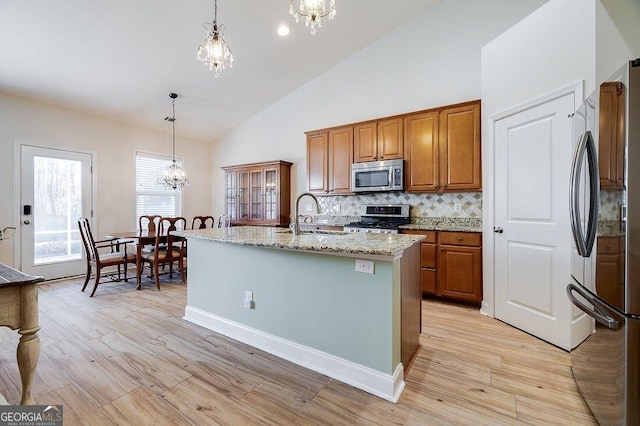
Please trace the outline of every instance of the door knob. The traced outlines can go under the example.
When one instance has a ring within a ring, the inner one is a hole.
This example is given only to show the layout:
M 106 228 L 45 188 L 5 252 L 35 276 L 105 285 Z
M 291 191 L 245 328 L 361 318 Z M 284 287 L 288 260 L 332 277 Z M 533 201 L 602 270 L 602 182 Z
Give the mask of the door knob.
M 495 233 L 499 233 L 502 234 L 504 230 L 502 229 L 504 228 L 498 227 L 494 227 L 494 229 L 493 229 Z
M 26 219 L 22 222 L 26 225 L 29 225 L 30 224 L 30 220 Z

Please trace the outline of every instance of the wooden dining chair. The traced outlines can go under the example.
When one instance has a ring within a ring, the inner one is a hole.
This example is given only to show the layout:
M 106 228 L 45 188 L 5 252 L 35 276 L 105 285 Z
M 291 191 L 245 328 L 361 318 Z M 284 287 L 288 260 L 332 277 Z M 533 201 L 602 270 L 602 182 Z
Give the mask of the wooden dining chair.
M 231 225 L 231 216 L 229 215 L 220 215 L 219 219 L 218 220 L 218 228 L 223 228 L 230 227 Z
M 209 221 L 210 220 L 212 229 L 214 226 L 215 220 L 213 216 L 195 216 L 192 221 L 191 228 L 192 230 L 199 229 L 204 229 L 206 228 Z
M 156 232 L 158 228 L 160 222 L 161 216 L 159 215 L 143 215 L 139 217 L 139 231 L 146 231 L 150 233 Z
M 186 250 L 186 241 L 183 237 L 179 237 L 171 234 L 171 232 L 180 229 L 186 229 L 186 219 L 183 217 L 162 217 L 159 223 L 159 231 L 157 232 L 153 251 L 149 253 L 142 253 L 140 265 L 146 262 L 153 268 L 153 274 L 157 289 L 160 290 L 159 275 L 159 265 L 169 265 L 169 273 L 172 278 L 173 275 L 173 263 L 178 262 L 182 283 L 186 283 L 186 272 L 184 267 L 184 263 Z M 138 274 L 142 273 L 140 268 Z
M 93 268 L 95 268 L 95 284 L 90 296 L 93 297 L 99 284 L 103 268 L 114 266 L 118 268 L 118 281 L 121 281 L 121 267 L 124 267 L 124 282 L 128 281 L 127 272 L 128 263 L 136 263 L 136 257 L 135 253 L 127 253 L 127 244 L 121 244 L 117 238 L 96 241 L 93 236 L 90 226 L 89 221 L 86 217 L 82 217 L 77 220 L 84 248 L 87 264 L 87 271 L 84 283 L 81 291 L 84 291 L 89 281 Z

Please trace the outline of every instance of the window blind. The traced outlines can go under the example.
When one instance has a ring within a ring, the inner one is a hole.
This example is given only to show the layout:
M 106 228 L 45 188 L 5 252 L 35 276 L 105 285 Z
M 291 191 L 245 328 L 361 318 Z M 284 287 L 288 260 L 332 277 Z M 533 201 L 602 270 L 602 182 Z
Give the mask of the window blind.
M 158 178 L 162 176 L 166 167 L 170 165 L 172 161 L 171 157 L 164 156 L 141 152 L 136 152 L 136 180 L 135 184 L 136 204 L 136 219 L 142 215 L 159 215 L 169 217 L 182 216 L 182 191 L 164 187 L 163 185 L 158 183 Z M 176 162 L 181 166 L 181 159 L 176 158 Z

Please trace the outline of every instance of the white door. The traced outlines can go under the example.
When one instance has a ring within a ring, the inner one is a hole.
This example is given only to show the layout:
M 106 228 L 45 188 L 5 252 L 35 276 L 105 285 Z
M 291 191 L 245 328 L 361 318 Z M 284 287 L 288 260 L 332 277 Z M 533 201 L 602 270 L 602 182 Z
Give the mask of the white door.
M 571 230 L 569 218 L 569 186 L 572 155 L 572 121 L 570 116 L 575 110 L 574 93 L 570 93 L 501 119 L 495 122 L 495 201 L 494 222 L 504 233 L 494 233 L 495 261 L 495 317 L 558 346 L 569 349 L 571 337 L 571 306 L 564 290 L 570 281 L 571 263 Z
M 91 217 L 92 179 L 92 154 L 22 144 L 20 148 L 21 164 L 20 198 L 21 236 L 21 270 L 27 274 L 43 276 L 47 279 L 52 279 L 86 273 L 86 261 L 77 222 L 80 216 Z

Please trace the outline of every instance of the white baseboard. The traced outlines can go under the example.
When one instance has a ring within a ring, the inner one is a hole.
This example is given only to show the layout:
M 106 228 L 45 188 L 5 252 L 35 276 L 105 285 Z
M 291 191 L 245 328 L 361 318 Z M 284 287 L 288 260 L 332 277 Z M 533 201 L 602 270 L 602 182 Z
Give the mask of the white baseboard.
M 401 362 L 397 367 L 392 375 L 387 374 L 319 350 L 296 343 L 212 314 L 193 307 L 186 306 L 184 319 L 193 323 L 199 325 L 277 356 L 360 389 L 389 401 L 396 403 L 405 386 L 403 378 L 404 370 Z

